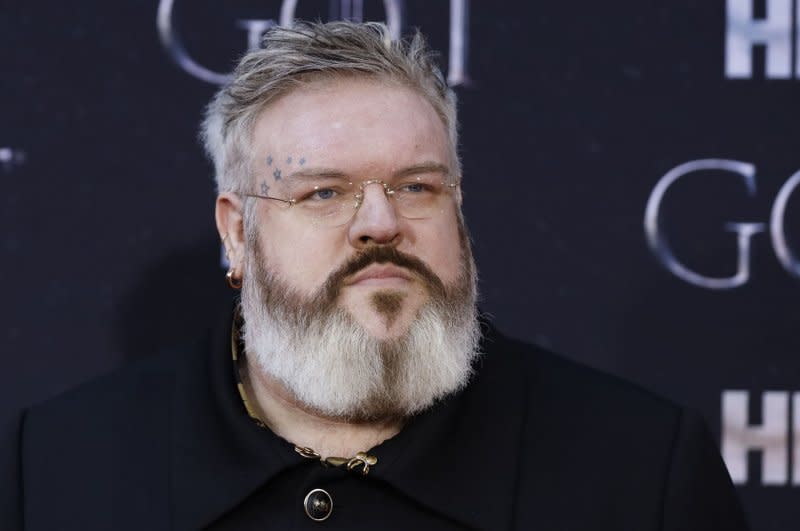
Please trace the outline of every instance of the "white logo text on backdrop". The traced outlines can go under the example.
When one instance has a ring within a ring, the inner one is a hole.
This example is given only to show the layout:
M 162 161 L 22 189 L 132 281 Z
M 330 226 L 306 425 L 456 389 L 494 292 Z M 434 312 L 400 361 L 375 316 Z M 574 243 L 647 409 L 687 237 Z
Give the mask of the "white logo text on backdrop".
M 10 147 L 0 147 L 0 169 L 7 172 L 25 163 L 27 157 L 25 151 Z
M 173 15 L 175 0 L 159 0 L 156 23 L 161 43 L 169 55 L 181 69 L 198 79 L 214 84 L 225 84 L 229 78 L 229 74 L 214 71 L 204 66 L 192 56 L 185 48 L 173 22 Z M 467 72 L 469 12 L 469 0 L 450 0 L 449 56 L 447 81 L 452 86 L 462 85 L 470 80 Z M 236 21 L 237 26 L 245 32 L 248 50 L 258 48 L 262 36 L 269 28 L 277 24 L 288 27 L 296 19 L 295 15 L 299 0 L 281 0 L 278 17 L 265 19 L 240 19 Z M 363 0 L 339 0 L 330 2 L 330 18 L 363 21 Z M 382 0 L 387 23 L 395 39 L 400 38 L 404 25 L 404 0 Z
M 757 0 L 727 0 L 726 7 L 725 68 L 725 77 L 733 79 L 753 79 L 753 51 L 756 46 L 763 46 L 765 55 L 765 70 L 762 75 L 770 79 L 789 79 L 793 76 L 792 59 L 792 49 L 795 49 L 794 77 L 800 79 L 800 31 L 795 35 L 795 31 L 800 29 L 800 12 L 795 4 L 800 0 L 765 0 L 765 12 L 763 18 L 757 18 L 755 12 L 755 4 Z
M 756 166 L 750 163 L 725 159 L 702 159 L 684 163 L 668 171 L 658 182 L 652 192 L 647 203 L 644 222 L 645 233 L 648 245 L 660 263 L 677 277 L 691 284 L 708 289 L 729 289 L 742 286 L 748 282 L 750 277 L 751 243 L 753 236 L 766 230 L 766 224 L 759 222 L 730 222 L 725 224 L 725 230 L 736 233 L 738 250 L 737 272 L 731 277 L 711 277 L 692 270 L 681 263 L 674 254 L 668 243 L 662 227 L 659 213 L 665 196 L 670 186 L 683 177 L 709 170 L 726 171 L 737 177 L 744 182 L 748 195 L 754 196 L 756 192 Z M 769 223 L 770 235 L 774 251 L 778 260 L 787 272 L 800 279 L 800 260 L 790 248 L 787 242 L 784 227 L 786 209 L 790 198 L 800 183 L 800 170 L 787 180 L 778 193 L 772 207 Z
M 722 392 L 722 455 L 734 483 L 742 485 L 754 480 L 748 476 L 748 453 L 758 451 L 761 455 L 761 484 L 776 486 L 789 484 L 790 478 L 792 486 L 800 486 L 800 392 L 791 393 L 786 391 L 766 391 L 761 396 L 761 422 L 757 424 L 750 421 L 748 411 L 751 398 L 750 392 L 742 390 L 728 390 Z

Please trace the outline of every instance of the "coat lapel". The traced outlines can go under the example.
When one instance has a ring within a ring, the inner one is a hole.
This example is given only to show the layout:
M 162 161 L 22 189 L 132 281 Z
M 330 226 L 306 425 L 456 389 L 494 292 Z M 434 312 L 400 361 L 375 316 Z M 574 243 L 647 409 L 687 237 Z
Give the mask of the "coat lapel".
M 230 352 L 230 327 L 223 327 L 222 332 L 208 342 L 205 355 L 196 357 L 189 364 L 190 370 L 182 371 L 178 376 L 172 403 L 172 491 L 174 512 L 173 519 L 175 529 L 200 529 L 238 505 L 248 496 L 284 468 L 300 460 L 299 455 L 294 462 L 292 446 L 268 431 L 255 425 L 248 416 L 237 393 Z
M 398 456 L 377 474 L 403 491 L 406 495 L 461 524 L 480 529 L 510 529 L 513 520 L 516 484 L 527 405 L 525 385 L 526 375 L 517 364 L 508 364 L 507 354 L 494 343 L 495 332 L 489 330 L 484 341 L 484 354 L 476 369 L 476 376 L 465 390 L 412 421 L 396 438 L 386 443 L 386 451 L 396 451 Z

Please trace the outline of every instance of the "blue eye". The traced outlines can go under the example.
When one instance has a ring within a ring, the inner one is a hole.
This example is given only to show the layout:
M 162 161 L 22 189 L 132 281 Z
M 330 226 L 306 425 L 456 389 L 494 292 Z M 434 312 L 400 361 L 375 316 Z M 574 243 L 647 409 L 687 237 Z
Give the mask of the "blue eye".
M 402 189 L 404 192 L 419 193 L 425 191 L 425 186 L 420 183 L 410 183 L 403 186 Z
M 325 189 L 316 190 L 312 196 L 313 199 L 326 200 L 334 198 L 336 196 L 336 192 L 329 188 L 323 188 Z

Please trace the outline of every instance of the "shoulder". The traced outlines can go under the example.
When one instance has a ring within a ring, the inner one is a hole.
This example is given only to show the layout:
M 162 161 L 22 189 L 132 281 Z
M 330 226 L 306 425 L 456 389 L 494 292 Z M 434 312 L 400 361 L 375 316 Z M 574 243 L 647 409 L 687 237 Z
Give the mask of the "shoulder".
M 167 403 L 176 391 L 194 396 L 198 391 L 207 391 L 210 365 L 217 350 L 221 356 L 229 356 L 230 340 L 230 321 L 233 310 L 227 300 L 220 308 L 219 319 L 208 322 L 199 322 L 191 337 L 184 337 L 177 343 L 163 345 L 152 351 L 140 353 L 140 358 L 119 368 L 34 405 L 25 411 L 25 429 L 29 432 L 38 425 L 65 428 L 69 425 L 108 427 L 113 419 L 126 417 L 130 420 L 147 417 L 153 410 L 162 411 L 168 409 Z
M 28 409 L 24 414 L 20 440 L 20 466 L 24 519 L 29 529 L 49 529 L 57 522 L 71 522 L 75 528 L 90 529 L 144 528 L 142 523 L 156 514 L 166 514 L 167 508 L 173 424 L 175 413 L 174 396 L 181 385 L 179 380 L 197 379 L 186 374 L 201 368 L 205 357 L 196 348 L 166 352 L 115 371 Z M 143 507 L 123 525 L 113 511 L 98 508 L 122 505 Z
M 566 471 L 570 477 L 593 478 L 601 484 L 611 484 L 626 477 L 629 485 L 649 485 L 656 491 L 668 471 L 682 422 L 687 413 L 684 408 L 637 385 L 567 359 L 541 348 L 494 333 L 487 338 L 491 343 L 485 351 L 483 369 L 479 369 L 479 378 L 486 376 L 483 393 L 495 393 L 503 385 L 519 388 L 517 392 L 502 391 L 508 398 L 503 408 L 522 417 L 521 439 L 526 457 L 522 460 L 534 478 L 536 471 L 549 470 L 552 477 L 562 476 Z
M 176 349 L 163 352 L 127 365 L 30 407 L 25 413 L 25 425 L 27 433 L 34 428 L 45 425 L 53 429 L 62 429 L 67 433 L 75 431 L 77 427 L 99 422 L 107 423 L 113 419 L 129 415 L 135 415 L 160 403 L 169 397 L 170 390 L 179 369 L 189 367 L 195 357 L 200 363 L 202 356 L 189 349 Z
M 73 465 L 84 467 L 93 462 L 97 463 L 113 461 L 116 457 L 109 454 L 127 449 L 138 451 L 125 459 L 142 459 L 162 445 L 159 441 L 169 429 L 176 386 L 182 380 L 202 378 L 205 358 L 199 345 L 191 347 L 175 348 L 125 366 L 29 408 L 24 412 L 21 433 L 22 468 L 28 477 L 48 477 L 47 470 L 66 470 Z
M 490 327 L 484 342 L 484 356 L 477 371 L 493 372 L 496 379 L 516 380 L 523 386 L 526 399 L 538 407 L 544 405 L 572 414 L 574 420 L 600 420 L 604 423 L 640 421 L 646 424 L 653 422 L 676 422 L 684 409 L 670 400 L 629 381 L 569 359 L 538 346 L 505 336 Z
M 520 439 L 520 463 L 517 481 L 519 499 L 532 500 L 530 510 L 519 515 L 520 522 L 556 528 L 570 521 L 577 527 L 586 522 L 607 522 L 595 528 L 636 529 L 745 529 L 741 508 L 714 441 L 701 417 L 688 409 L 635 384 L 572 361 L 541 348 L 494 333 L 488 334 L 482 367 L 477 368 L 480 380 L 485 372 L 495 388 L 502 382 L 521 387 L 517 402 L 506 400 L 505 407 L 523 418 Z

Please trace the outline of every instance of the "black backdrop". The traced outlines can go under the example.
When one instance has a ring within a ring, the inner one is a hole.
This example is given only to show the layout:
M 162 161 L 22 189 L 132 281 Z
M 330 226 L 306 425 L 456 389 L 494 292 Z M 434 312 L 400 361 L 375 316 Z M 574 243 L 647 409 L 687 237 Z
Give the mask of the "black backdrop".
M 717 436 L 756 530 L 796 529 L 800 470 L 800 388 L 798 277 L 800 198 L 793 199 L 793 175 L 800 169 L 797 152 L 800 64 L 797 0 L 754 0 L 573 2 L 448 0 L 298 0 L 297 17 L 386 19 L 387 8 L 405 32 L 420 26 L 439 51 L 459 96 L 466 209 L 481 275 L 482 306 L 505 332 L 548 346 L 572 358 L 635 381 L 702 412 Z M 188 71 L 187 62 L 223 75 L 248 45 L 248 28 L 275 23 L 292 2 L 279 0 L 23 2 L 6 0 L 0 10 L 0 152 L 3 304 L 0 385 L 1 475 L 13 478 L 12 440 L 19 409 L 151 352 L 156 345 L 180 342 L 202 330 L 227 295 L 212 216 L 214 196 L 211 169 L 195 140 L 202 109 L 217 86 Z M 645 227 L 649 200 L 652 226 Z M 16 501 L 3 495 L 4 507 Z

